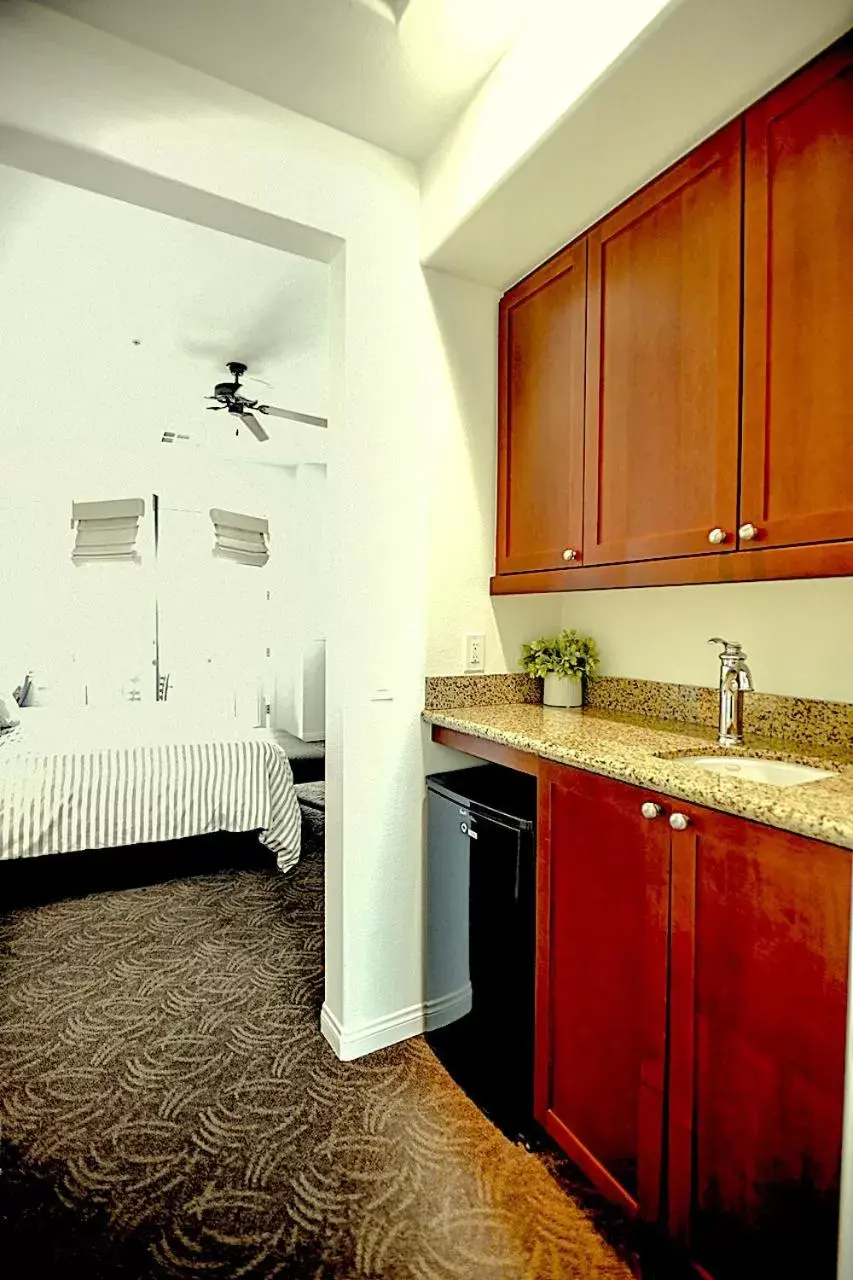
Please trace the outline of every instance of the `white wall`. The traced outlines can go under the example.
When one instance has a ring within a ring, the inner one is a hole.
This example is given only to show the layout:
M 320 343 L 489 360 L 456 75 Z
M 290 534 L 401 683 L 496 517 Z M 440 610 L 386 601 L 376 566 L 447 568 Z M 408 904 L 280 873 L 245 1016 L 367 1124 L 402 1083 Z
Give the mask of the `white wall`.
M 497 346 L 497 291 L 436 272 L 427 271 L 431 309 L 433 356 L 443 375 L 433 384 L 429 444 L 432 472 L 432 500 L 430 509 L 428 638 L 426 664 L 428 675 L 459 674 L 463 669 L 465 635 L 473 633 L 485 634 L 486 672 L 516 671 L 519 646 L 533 631 L 560 627 L 561 605 L 558 597 L 521 597 L 490 600 L 487 581 L 494 571 L 495 525 Z
M 35 704 L 80 705 L 86 684 L 97 684 L 97 695 L 111 701 L 136 683 L 145 701 L 153 699 L 154 578 L 152 493 L 161 499 L 161 657 L 164 670 L 172 668 L 172 701 L 191 695 L 190 672 L 200 674 L 189 660 L 196 645 L 185 632 L 192 617 L 204 636 L 205 617 L 223 618 L 219 590 L 246 591 L 254 606 L 270 588 L 272 609 L 287 610 L 292 580 L 311 575 L 319 593 L 325 588 L 321 555 L 310 544 L 293 546 L 291 493 L 296 469 L 230 462 L 197 450 L 162 445 L 149 449 L 87 449 L 85 439 L 53 442 L 36 467 L 26 453 L 26 434 L 19 431 L 17 418 L 0 425 L 0 589 L 5 602 L 0 627 L 0 670 L 33 671 Z M 71 502 L 108 499 L 142 497 L 146 506 L 139 542 L 143 566 L 74 567 L 70 558 L 75 536 L 70 528 Z M 267 517 L 271 523 L 271 560 L 262 570 L 249 569 L 230 578 L 229 567 L 212 561 L 213 531 L 208 513 L 212 505 Z M 268 636 L 258 634 L 256 653 L 239 644 L 238 678 L 247 685 L 266 675 L 263 652 Z M 112 646 L 109 671 L 94 671 L 104 652 Z M 184 613 L 186 586 L 182 573 L 189 577 L 193 612 Z M 177 555 L 177 538 L 189 538 L 185 554 Z M 221 622 L 215 630 L 220 638 L 218 652 L 225 653 Z M 212 690 L 227 699 L 237 687 Z M 196 580 L 196 566 L 201 566 L 205 581 Z M 42 369 L 41 378 L 49 383 L 50 368 Z M 180 617 L 169 616 L 176 602 Z
M 237 359 L 249 364 L 246 395 L 316 416 L 327 414 L 329 381 L 329 266 L 316 262 L 0 164 L 0 299 L 0 345 L 6 377 L 2 413 L 26 427 L 6 444 L 29 452 L 73 444 L 92 451 L 137 449 L 158 443 L 164 429 L 185 433 L 204 451 L 251 462 L 293 463 L 311 446 L 320 461 L 326 432 L 268 418 L 269 440 L 260 445 L 244 430 L 238 435 L 224 413 L 207 411 L 214 383 L 230 380 L 226 362 Z
M 138 203 L 167 203 L 176 216 L 210 218 L 217 226 L 332 261 L 334 375 L 330 421 L 329 491 L 335 607 L 328 638 L 327 941 L 326 1006 L 346 1036 L 379 1022 L 390 1041 L 398 1012 L 420 1007 L 422 999 L 422 757 L 419 714 L 423 701 L 426 592 L 427 495 L 423 483 L 428 459 L 429 391 L 444 375 L 424 365 L 426 302 L 419 262 L 417 177 L 411 167 L 372 148 L 41 8 L 24 5 L 0 17 L 0 160 L 126 193 Z M 379 686 L 393 690 L 393 702 L 370 700 Z
M 274 694 L 271 706 L 272 727 L 286 730 L 307 741 L 323 740 L 325 733 L 325 643 L 329 618 L 333 605 L 329 575 L 328 523 L 329 519 L 325 465 L 303 464 L 292 469 L 293 479 L 277 551 L 288 565 L 288 576 L 275 595 L 271 664 Z
M 520 278 L 644 183 L 812 57 L 851 26 L 851 0 L 605 0 L 585 5 L 545 0 L 517 42 L 493 72 L 474 101 L 428 162 L 424 173 L 423 256 L 430 266 L 503 287 Z
M 426 260 L 475 211 L 552 130 L 569 109 L 671 0 L 605 0 L 593 6 L 569 5 L 560 0 L 546 0 L 535 9 L 518 38 L 488 77 L 477 95 L 425 165 L 422 213 L 423 247 Z

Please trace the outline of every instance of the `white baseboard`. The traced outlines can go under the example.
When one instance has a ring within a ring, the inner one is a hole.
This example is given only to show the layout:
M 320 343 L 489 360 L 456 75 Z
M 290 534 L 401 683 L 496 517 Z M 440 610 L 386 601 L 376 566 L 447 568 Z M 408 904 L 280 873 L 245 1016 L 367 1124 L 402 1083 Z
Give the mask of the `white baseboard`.
M 377 1019 L 351 1027 L 343 1027 L 324 1002 L 320 1022 L 321 1031 L 340 1060 L 349 1061 L 429 1030 L 435 1030 L 469 1013 L 472 1006 L 472 991 L 469 983 L 458 990 L 432 1000 L 414 1005 Z

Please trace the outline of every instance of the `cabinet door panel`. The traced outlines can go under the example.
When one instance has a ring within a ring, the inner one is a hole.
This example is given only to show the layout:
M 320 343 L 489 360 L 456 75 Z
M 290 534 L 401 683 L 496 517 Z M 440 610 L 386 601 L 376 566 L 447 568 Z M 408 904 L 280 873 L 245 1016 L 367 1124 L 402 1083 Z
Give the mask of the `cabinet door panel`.
M 741 125 L 735 122 L 633 198 L 589 233 L 585 562 L 601 564 L 734 550 L 737 510 L 739 411 L 741 224 Z M 709 532 L 719 526 L 728 536 L 722 545 L 709 542 Z
M 499 382 L 497 572 L 520 572 L 570 566 L 581 561 L 583 522 L 584 367 L 586 308 L 586 241 L 573 246 L 502 299 L 500 311 Z M 574 562 L 564 560 L 565 549 L 577 552 Z
M 746 550 L 853 538 L 853 129 L 853 44 L 849 41 L 757 105 L 746 115 L 745 258 L 742 520 L 759 526 L 760 538 L 741 544 Z
M 554 765 L 540 776 L 540 869 L 537 1005 L 536 1115 L 540 1122 L 600 1187 L 613 1198 L 651 1220 L 658 1216 L 663 1120 L 669 853 L 668 829 L 664 820 L 646 821 L 639 810 L 646 794 L 632 787 Z
M 848 852 L 735 819 L 699 811 L 691 830 L 673 837 L 673 960 L 671 1006 L 673 1027 L 693 1020 L 691 1039 L 673 1036 L 671 1043 L 671 1226 L 714 1280 L 753 1280 L 756 1275 L 772 1275 L 780 1280 L 835 1280 L 846 1030 L 851 858 Z M 685 1081 L 692 1075 L 692 1150 L 685 1147 Z M 679 950 L 676 937 L 693 940 Z M 692 988 L 692 1020 L 687 1008 Z

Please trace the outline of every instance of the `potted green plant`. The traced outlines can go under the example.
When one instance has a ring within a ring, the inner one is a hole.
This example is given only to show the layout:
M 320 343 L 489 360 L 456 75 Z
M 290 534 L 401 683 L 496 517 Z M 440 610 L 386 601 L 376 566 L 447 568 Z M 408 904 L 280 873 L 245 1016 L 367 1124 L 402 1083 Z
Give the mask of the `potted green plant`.
M 546 706 L 579 707 L 583 704 L 583 680 L 593 675 L 599 664 L 599 656 L 595 642 L 591 637 L 581 635 L 574 629 L 565 629 L 555 636 L 542 638 L 523 645 L 520 664 L 527 673 L 544 679 L 543 701 Z

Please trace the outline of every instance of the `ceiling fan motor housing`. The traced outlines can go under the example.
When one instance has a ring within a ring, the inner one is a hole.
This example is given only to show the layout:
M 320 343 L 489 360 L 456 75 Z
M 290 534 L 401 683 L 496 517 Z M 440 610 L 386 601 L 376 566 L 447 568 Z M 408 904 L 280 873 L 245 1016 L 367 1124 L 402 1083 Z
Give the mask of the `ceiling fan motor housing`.
M 215 385 L 213 396 L 206 397 L 219 403 L 207 407 L 211 410 L 226 409 L 230 414 L 239 418 L 258 440 L 265 441 L 269 438 L 252 411 L 256 410 L 260 414 L 292 419 L 296 421 L 323 427 L 327 426 L 326 420 L 260 403 L 258 399 L 251 399 L 242 394 L 240 380 L 247 370 L 247 366 L 244 362 L 230 361 L 227 366 L 233 378 L 233 382 L 222 382 Z

